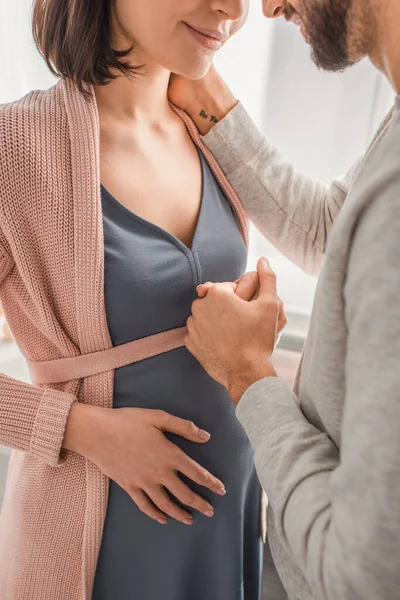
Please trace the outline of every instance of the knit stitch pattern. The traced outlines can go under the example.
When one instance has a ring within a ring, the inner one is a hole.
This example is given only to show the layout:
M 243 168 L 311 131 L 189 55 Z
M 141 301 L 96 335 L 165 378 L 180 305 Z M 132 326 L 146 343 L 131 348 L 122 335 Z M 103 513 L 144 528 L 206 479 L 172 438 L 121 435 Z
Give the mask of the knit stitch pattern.
M 18 101 L 0 106 L 0 301 L 14 338 L 28 361 L 48 361 L 106 350 L 112 346 L 107 326 L 104 299 L 104 254 L 100 195 L 99 130 L 97 108 L 92 88 L 86 100 L 71 81 L 62 80 L 49 90 L 32 92 Z M 106 407 L 112 407 L 114 371 L 109 371 L 81 379 L 47 386 L 22 382 L 0 374 L 0 443 L 13 448 L 0 522 L 0 600 L 90 600 L 91 592 L 107 505 L 108 480 L 95 465 L 81 456 L 62 450 L 62 442 L 71 405 L 75 401 Z M 206 157 L 231 203 L 244 239 L 247 244 L 247 221 L 242 206 L 209 151 Z M 201 140 L 186 118 L 186 122 L 196 143 L 201 147 Z

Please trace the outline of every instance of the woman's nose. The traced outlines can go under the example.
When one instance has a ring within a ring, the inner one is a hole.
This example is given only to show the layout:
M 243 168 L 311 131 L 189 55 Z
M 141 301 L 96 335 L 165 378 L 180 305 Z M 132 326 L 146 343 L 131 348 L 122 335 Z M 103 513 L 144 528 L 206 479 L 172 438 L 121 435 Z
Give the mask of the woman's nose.
M 285 9 L 285 4 L 286 0 L 263 0 L 263 9 L 264 15 L 268 18 L 277 18 L 283 16 Z
M 214 0 L 213 5 L 213 9 L 226 15 L 228 19 L 234 22 L 239 21 L 245 17 L 248 11 L 249 0 Z

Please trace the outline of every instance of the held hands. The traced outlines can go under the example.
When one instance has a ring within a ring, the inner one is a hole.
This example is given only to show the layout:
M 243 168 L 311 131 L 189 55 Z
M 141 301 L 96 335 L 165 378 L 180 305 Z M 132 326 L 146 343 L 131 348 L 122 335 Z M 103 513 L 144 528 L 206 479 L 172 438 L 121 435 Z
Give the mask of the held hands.
M 246 273 L 240 278 L 234 282 L 225 284 L 223 285 L 229 285 L 238 297 L 245 301 L 254 301 L 259 297 L 260 285 L 259 276 L 257 271 L 252 271 Z M 283 301 L 277 296 L 279 311 L 277 329 L 277 333 L 275 341 L 275 347 L 279 341 L 281 333 L 287 324 L 287 318 L 284 309 Z M 200 299 L 205 297 L 209 289 L 215 284 L 211 282 L 207 282 L 198 286 L 197 292 Z
M 219 495 L 225 495 L 225 489 L 222 483 L 189 457 L 179 448 L 165 437 L 164 432 L 170 432 L 181 436 L 194 443 L 206 443 L 211 436 L 206 432 L 197 428 L 193 423 L 176 417 L 162 411 L 131 408 L 107 409 L 76 403 L 71 410 L 63 446 L 67 449 L 85 456 L 100 468 L 103 473 L 113 480 L 128 493 L 141 511 L 151 518 L 165 525 L 169 516 L 188 525 L 193 524 L 193 517 L 171 500 L 165 490 L 169 491 L 183 504 L 199 511 L 208 517 L 212 517 L 214 513 L 212 506 L 189 488 L 178 476 L 178 471 L 198 484 L 207 488 Z
M 257 267 L 257 273 L 250 273 L 234 283 L 208 283 L 198 287 L 199 299 L 192 304 L 192 315 L 187 321 L 188 332 L 185 338 L 185 345 L 211 376 L 228 390 L 235 404 L 239 401 L 246 389 L 255 382 L 265 377 L 276 376 L 271 360 L 277 336 L 287 323 L 282 303 L 276 293 L 276 277 L 265 258 L 260 260 Z

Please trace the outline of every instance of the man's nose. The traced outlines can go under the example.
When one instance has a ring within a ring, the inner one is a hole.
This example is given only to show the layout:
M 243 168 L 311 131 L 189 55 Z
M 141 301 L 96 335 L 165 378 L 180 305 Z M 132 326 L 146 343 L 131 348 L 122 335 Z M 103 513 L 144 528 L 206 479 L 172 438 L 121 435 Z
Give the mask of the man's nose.
M 285 8 L 285 4 L 286 0 L 263 0 L 263 9 L 264 15 L 268 18 L 277 18 L 283 16 Z

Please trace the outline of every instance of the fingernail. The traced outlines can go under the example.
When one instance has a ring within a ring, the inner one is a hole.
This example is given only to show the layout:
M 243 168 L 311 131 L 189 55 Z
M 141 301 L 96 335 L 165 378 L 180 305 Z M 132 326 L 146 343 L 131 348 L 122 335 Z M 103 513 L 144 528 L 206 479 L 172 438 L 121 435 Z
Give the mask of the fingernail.
M 200 438 L 206 441 L 208 441 L 210 439 L 211 435 L 207 432 L 205 430 L 199 429 L 199 433 L 198 434 Z
M 214 516 L 214 511 L 210 510 L 208 510 L 203 513 L 203 514 L 208 517 L 211 518 Z
M 157 522 L 163 525 L 166 525 L 168 521 L 166 520 L 168 519 L 164 519 L 160 518 L 161 519 L 157 519 Z
M 186 518 L 188 519 L 183 520 L 183 523 L 187 525 L 192 525 L 193 523 L 193 519 L 192 519 Z
M 224 496 L 226 494 L 226 490 L 225 488 L 221 488 L 217 491 L 217 495 L 218 494 L 222 496 Z
M 269 268 L 270 266 L 268 259 L 264 256 L 262 259 L 268 266 Z

